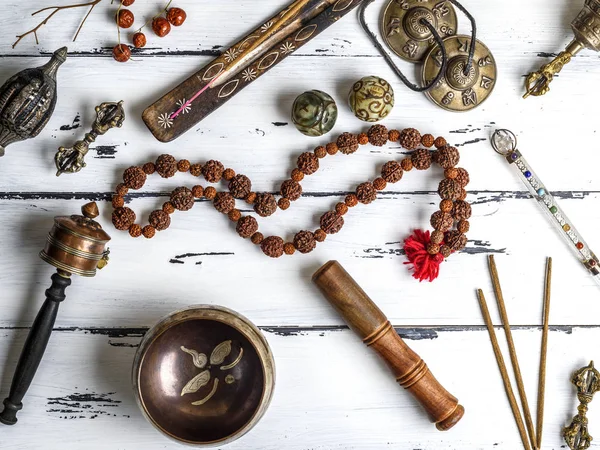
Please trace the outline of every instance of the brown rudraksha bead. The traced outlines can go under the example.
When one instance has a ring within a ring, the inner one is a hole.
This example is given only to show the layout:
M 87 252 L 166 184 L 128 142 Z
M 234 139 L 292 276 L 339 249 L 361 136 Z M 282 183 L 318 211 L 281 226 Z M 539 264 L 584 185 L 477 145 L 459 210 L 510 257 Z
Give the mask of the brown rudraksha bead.
M 191 190 L 185 187 L 178 187 L 171 193 L 170 201 L 176 209 L 182 211 L 186 211 L 190 209 L 194 206 L 194 197 Z
M 358 199 L 356 195 L 357 194 L 348 194 L 345 198 L 345 204 L 349 207 L 353 207 L 357 205 L 358 203 Z
M 177 167 L 180 172 L 187 172 L 190 170 L 191 164 L 189 160 L 183 159 L 177 163 Z
M 320 220 L 320 228 L 328 234 L 334 234 L 340 231 L 344 224 L 344 218 L 334 211 L 330 211 L 323 214 Z
M 444 179 L 439 183 L 438 190 L 439 195 L 442 199 L 457 200 L 461 194 L 462 189 L 460 185 L 455 180 L 449 179 Z
M 335 210 L 338 214 L 343 216 L 344 215 L 347 213 L 349 208 L 348 207 L 345 203 L 340 202 L 336 204 Z
M 199 177 L 202 173 L 202 168 L 201 164 L 196 163 L 191 165 L 189 170 L 190 174 L 196 177 Z
M 412 150 L 418 147 L 421 141 L 421 136 L 418 130 L 411 128 L 407 128 L 400 131 L 399 141 L 401 146 L 408 150 Z
M 283 210 L 287 210 L 290 206 L 291 204 L 289 199 L 284 197 L 283 197 L 279 199 L 277 203 L 279 208 Z
M 116 193 L 121 196 L 126 196 L 129 190 L 129 189 L 125 184 L 121 183 L 119 183 L 116 188 Z
M 220 181 L 224 168 L 223 164 L 221 162 L 214 160 L 208 160 L 202 168 L 202 173 L 206 180 L 211 183 L 216 183 Z
M 113 208 L 117 208 L 125 206 L 124 205 L 124 199 L 123 197 L 118 195 L 114 195 L 112 198 L 112 204 Z
M 459 221 L 462 220 L 466 220 L 470 218 L 472 213 L 471 205 L 463 200 L 458 200 L 454 202 L 454 205 L 452 210 L 452 214 L 455 220 Z
M 252 216 L 242 216 L 238 221 L 236 226 L 236 230 L 239 236 L 243 238 L 250 238 L 253 234 L 257 232 L 258 228 L 258 224 L 256 219 Z
M 427 251 L 430 255 L 434 255 L 440 252 L 440 245 L 432 242 L 431 241 L 428 245 L 427 243 Z
M 412 170 L 413 166 L 412 159 L 409 157 L 407 158 L 402 159 L 400 164 L 403 171 L 408 171 Z
M 268 193 L 259 193 L 256 195 L 256 199 L 254 203 L 254 211 L 262 217 L 267 217 L 271 215 L 276 212 L 277 208 L 277 203 L 275 198 L 272 194 Z
M 448 231 L 452 226 L 454 222 L 453 218 L 449 213 L 445 213 L 441 211 L 437 211 L 432 214 L 431 218 L 430 223 L 434 230 L 438 230 L 444 232 Z
M 451 212 L 453 207 L 453 203 L 451 200 L 445 199 L 440 202 L 440 210 L 443 212 L 449 213 Z
M 251 191 L 252 184 L 249 178 L 242 174 L 237 174 L 229 181 L 228 188 L 231 193 L 235 198 L 242 199 L 246 197 Z
M 378 124 L 370 127 L 367 133 L 371 145 L 378 146 L 383 146 L 387 143 L 388 139 L 388 130 L 384 125 Z
M 314 153 L 317 157 L 321 159 L 328 155 L 325 147 L 323 146 L 319 146 L 315 148 Z
M 260 245 L 262 250 L 264 254 L 272 258 L 277 258 L 283 255 L 284 251 L 284 242 L 282 238 L 278 236 L 269 236 L 263 240 Z
M 434 141 L 434 146 L 438 149 L 443 147 L 447 145 L 447 143 L 446 139 L 440 136 L 441 137 L 437 137 Z
M 292 201 L 296 200 L 301 197 L 302 191 L 302 186 L 297 182 L 293 180 L 287 180 L 282 183 L 280 192 L 282 196 Z
M 173 214 L 175 210 L 174 206 L 173 205 L 170 201 L 168 201 L 164 203 L 162 207 L 162 210 L 168 214 Z
M 467 242 L 467 238 L 464 234 L 457 230 L 451 230 L 446 233 L 445 238 L 445 244 L 455 251 L 459 251 L 466 247 Z
M 440 248 L 440 253 L 446 258 L 450 256 L 452 252 L 452 250 L 449 246 L 445 245 L 442 245 Z
M 169 178 L 174 176 L 177 172 L 177 163 L 176 159 L 172 156 L 168 154 L 161 154 L 157 159 L 155 163 L 155 168 L 157 173 L 163 178 Z
M 133 166 L 125 170 L 123 176 L 123 181 L 125 185 L 129 188 L 134 189 L 139 189 L 143 187 L 146 181 L 147 176 L 141 167 Z
M 231 221 L 235 222 L 239 221 L 241 217 L 241 212 L 237 209 L 233 209 L 228 213 L 228 217 Z
M 458 172 L 456 168 L 452 167 L 444 170 L 444 177 L 447 178 L 452 179 L 456 179 Z
M 358 201 L 364 204 L 368 204 L 372 202 L 376 199 L 377 193 L 372 183 L 370 182 L 365 182 L 358 185 L 356 189 L 356 194 Z
M 358 136 L 358 142 L 360 145 L 364 145 L 368 144 L 369 141 L 368 136 L 366 133 L 360 133 Z
M 467 191 L 465 189 L 461 189 L 460 192 L 459 197 L 458 195 L 458 200 L 465 200 L 467 196 Z
M 428 169 L 431 165 L 432 158 L 429 150 L 425 149 L 416 149 L 411 155 L 411 160 L 414 168 L 418 170 L 424 170 Z
M 299 169 L 296 168 L 292 170 L 291 175 L 291 179 L 294 181 L 299 182 L 303 180 L 304 178 L 304 173 L 299 170 Z
M 356 152 L 358 149 L 359 145 L 357 136 L 351 133 L 343 132 L 337 139 L 336 144 L 340 152 L 347 155 Z
M 325 241 L 326 237 L 326 233 L 324 230 L 320 229 L 317 229 L 313 234 L 314 237 L 317 242 L 321 242 Z
M 256 245 L 260 245 L 264 238 L 263 234 L 259 232 L 255 232 L 251 237 L 251 239 L 252 243 Z
M 316 246 L 316 241 L 314 236 L 312 232 L 303 230 L 298 232 L 294 237 L 293 244 L 297 250 L 301 253 L 305 254 L 311 252 Z
M 148 175 L 150 175 L 154 173 L 156 169 L 154 163 L 151 162 L 147 162 L 149 163 L 146 163 L 142 166 L 142 170 Z M 140 234 L 141 236 L 141 232 L 140 230 Z
M 213 200 L 215 197 L 217 192 L 215 188 L 211 186 L 209 186 L 204 189 L 204 197 L 209 200 Z
M 470 178 L 468 172 L 463 168 L 457 168 L 457 175 L 455 179 L 460 185 L 463 188 L 467 186 L 470 180 Z
M 131 225 L 135 222 L 136 216 L 134 211 L 127 207 L 121 207 L 114 210 L 112 214 L 112 222 L 115 227 L 119 230 L 128 230 Z
M 398 141 L 400 137 L 400 133 L 398 130 L 394 129 L 393 129 L 388 132 L 388 137 L 389 141 L 393 142 L 397 142 Z
M 430 239 L 432 243 L 439 244 L 444 241 L 444 234 L 442 231 L 438 230 L 434 230 L 431 234 L 431 235 Z
M 295 252 L 296 248 L 295 248 L 293 243 L 287 242 L 289 243 L 285 243 L 283 248 L 286 255 L 293 255 Z
M 387 183 L 383 178 L 379 177 L 373 181 L 373 185 L 374 187 L 377 191 L 381 191 L 385 189 L 387 184 Z
M 435 139 L 433 135 L 429 134 L 424 134 L 421 138 L 421 142 L 424 147 L 429 148 L 433 146 L 434 144 Z
M 230 181 L 236 174 L 234 170 L 230 168 L 226 168 L 223 172 L 222 174 L 222 178 L 226 181 Z
M 403 170 L 401 166 L 398 162 L 394 161 L 389 161 L 383 165 L 381 172 L 382 177 L 386 182 L 393 183 L 399 182 L 403 175 Z
M 469 231 L 470 227 L 470 224 L 468 220 L 460 220 L 457 225 L 457 230 L 465 234 Z
M 434 159 L 442 168 L 447 169 L 451 168 L 457 165 L 459 161 L 460 157 L 458 150 L 454 147 L 450 146 L 444 146 L 436 151 L 434 154 Z
M 254 204 L 254 203 L 256 200 L 257 195 L 255 192 L 251 192 L 243 199 L 249 204 Z
M 202 197 L 204 193 L 204 189 L 203 186 L 199 185 L 195 185 L 192 189 L 192 193 L 195 198 L 200 198 Z
M 326 150 L 329 155 L 334 155 L 338 152 L 338 148 L 336 143 L 332 142 L 326 145 Z
M 150 213 L 149 220 L 149 224 L 155 228 L 156 230 L 161 231 L 166 229 L 170 226 L 171 220 L 169 214 L 162 210 L 156 210 Z
M 306 175 L 310 175 L 316 172 L 319 168 L 319 160 L 314 153 L 308 152 L 303 152 L 298 158 L 297 163 L 298 169 Z
M 213 204 L 216 210 L 224 214 L 228 214 L 232 210 L 235 208 L 235 200 L 233 196 L 228 192 L 218 192 L 215 197 Z
M 150 225 L 147 225 L 143 227 L 142 232 L 143 236 L 148 239 L 150 239 L 155 236 L 156 230 L 156 229 Z
M 130 236 L 136 238 L 142 235 L 142 227 L 138 224 L 132 224 L 129 228 L 129 232 Z

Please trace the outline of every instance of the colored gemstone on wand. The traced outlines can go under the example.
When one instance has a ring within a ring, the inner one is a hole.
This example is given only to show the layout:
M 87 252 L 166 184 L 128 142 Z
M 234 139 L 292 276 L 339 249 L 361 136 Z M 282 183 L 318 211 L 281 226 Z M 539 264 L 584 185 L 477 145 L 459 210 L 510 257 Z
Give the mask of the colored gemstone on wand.
M 513 161 L 517 159 L 518 158 L 518 154 L 516 153 L 512 153 L 510 156 L 510 157 Z
M 578 242 L 576 245 L 577 249 L 579 249 L 579 250 L 583 249 L 584 246 L 582 242 Z
M 526 178 L 530 178 L 532 175 L 533 174 L 529 171 L 525 171 L 524 174 L 524 175 Z
M 538 196 L 544 196 L 546 192 L 544 188 L 539 188 L 537 191 Z
M 550 206 L 550 211 L 553 215 L 554 214 L 558 211 L 556 206 L 552 206 L 551 208 Z
M 562 227 L 565 232 L 571 231 L 570 230 L 571 228 L 569 224 L 564 224 L 566 225 L 562 225 L 564 226 Z

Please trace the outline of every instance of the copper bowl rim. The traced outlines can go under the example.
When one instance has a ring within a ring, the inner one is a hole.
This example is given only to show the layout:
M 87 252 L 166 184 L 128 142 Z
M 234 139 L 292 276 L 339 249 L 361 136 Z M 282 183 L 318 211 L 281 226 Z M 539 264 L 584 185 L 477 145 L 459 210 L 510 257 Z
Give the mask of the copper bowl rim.
M 272 398 L 275 385 L 276 376 L 274 358 L 268 342 L 260 330 L 246 317 L 228 308 L 220 306 L 202 304 L 187 307 L 173 312 L 165 316 L 147 331 L 140 343 L 134 359 L 132 373 L 132 384 L 136 402 L 146 420 L 167 437 L 179 443 L 195 447 L 214 447 L 230 443 L 240 438 L 254 427 L 260 420 L 268 408 Z M 264 378 L 264 388 L 259 405 L 252 417 L 245 425 L 233 433 L 220 439 L 206 442 L 188 441 L 170 433 L 160 426 L 148 412 L 143 400 L 139 385 L 139 378 L 146 351 L 155 340 L 172 326 L 186 321 L 199 319 L 217 321 L 230 326 L 245 336 L 254 348 L 260 360 Z

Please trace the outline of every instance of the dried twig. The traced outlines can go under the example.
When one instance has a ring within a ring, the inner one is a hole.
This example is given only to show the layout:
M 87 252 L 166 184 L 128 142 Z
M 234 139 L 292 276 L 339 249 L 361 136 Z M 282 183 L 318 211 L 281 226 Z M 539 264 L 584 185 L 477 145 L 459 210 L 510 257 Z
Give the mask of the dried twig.
M 90 8 L 80 25 L 74 37 L 73 41 L 76 40 L 85 22 L 96 5 L 103 0 L 94 0 L 87 3 L 76 4 L 63 6 L 53 6 L 44 8 L 32 13 L 32 16 L 48 10 L 53 10 L 43 21 L 34 28 L 21 35 L 17 35 L 17 40 L 12 46 L 13 50 L 19 42 L 25 37 L 33 33 L 37 44 L 39 44 L 37 33 L 38 30 L 44 25 L 58 12 L 62 10 L 89 6 Z

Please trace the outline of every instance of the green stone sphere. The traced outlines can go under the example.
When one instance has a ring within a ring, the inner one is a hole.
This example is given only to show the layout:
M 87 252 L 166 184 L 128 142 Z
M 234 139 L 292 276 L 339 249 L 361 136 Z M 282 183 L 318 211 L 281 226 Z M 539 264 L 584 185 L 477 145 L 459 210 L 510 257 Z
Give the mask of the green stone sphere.
M 328 133 L 334 126 L 336 122 L 338 114 L 337 106 L 332 97 L 321 91 L 313 90 L 305 92 L 298 96 L 294 102 L 292 109 L 292 120 L 298 130 L 305 135 L 317 137 Z
M 394 93 L 390 84 L 385 80 L 379 77 L 373 76 L 368 76 L 362 78 L 354 84 L 350 92 L 348 101 L 351 109 L 355 116 L 361 120 L 368 122 L 376 122 L 385 118 L 391 111 L 394 105 Z

